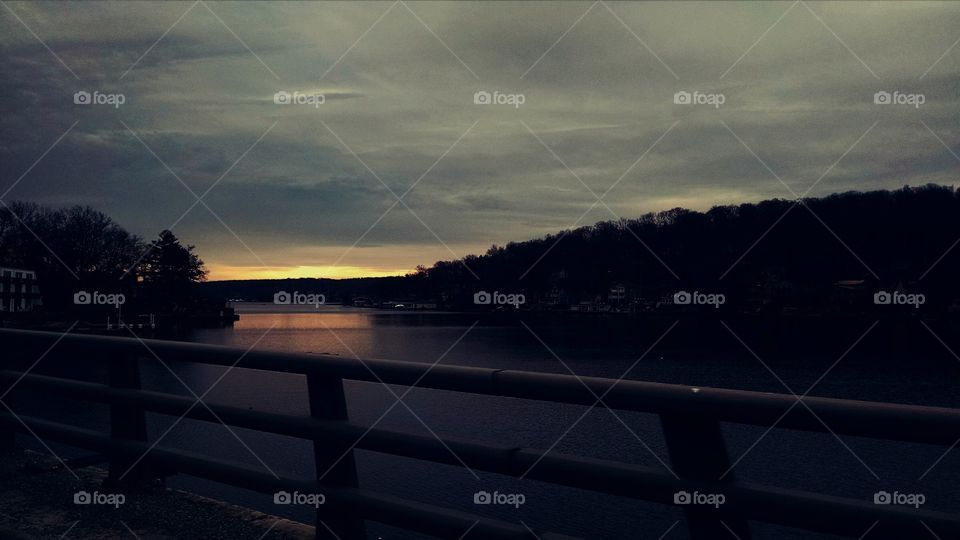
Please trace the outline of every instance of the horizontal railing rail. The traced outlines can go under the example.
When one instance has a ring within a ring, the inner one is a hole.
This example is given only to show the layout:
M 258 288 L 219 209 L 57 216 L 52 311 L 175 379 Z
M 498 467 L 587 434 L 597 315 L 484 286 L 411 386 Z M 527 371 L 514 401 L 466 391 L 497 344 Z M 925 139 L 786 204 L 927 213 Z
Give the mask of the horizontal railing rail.
M 685 414 L 695 409 L 698 416 L 721 421 L 767 427 L 775 423 L 784 428 L 927 444 L 952 445 L 960 435 L 960 410 L 955 409 L 805 396 L 802 401 L 807 407 L 795 407 L 796 397 L 784 394 L 649 382 L 534 372 L 430 364 L 413 362 L 366 359 L 361 362 L 348 358 L 326 354 L 250 351 L 215 345 L 157 340 L 142 340 L 110 336 L 66 335 L 60 342 L 76 353 L 147 355 L 144 343 L 155 353 L 176 361 L 237 367 L 298 374 L 316 374 L 343 379 L 403 385 L 489 395 L 593 406 L 597 396 L 604 396 L 603 402 L 614 409 L 657 414 Z M 50 344 L 61 335 L 47 332 L 0 329 L 0 340 L 41 346 Z
M 727 500 L 720 509 L 685 508 L 693 537 L 710 538 L 720 525 L 748 538 L 747 522 L 753 520 L 857 538 L 878 521 L 884 524 L 877 537 L 901 538 L 919 533 L 926 526 L 960 537 L 960 516 L 737 481 L 730 475 L 718 480 L 729 467 L 718 422 L 777 427 L 937 445 L 952 445 L 960 436 L 960 410 L 812 397 L 803 397 L 804 407 L 797 407 L 797 397 L 790 395 L 540 373 L 377 360 L 360 361 L 329 355 L 250 351 L 211 345 L 102 336 L 72 335 L 17 330 L 0 330 L 0 342 L 6 350 L 49 347 L 55 340 L 74 357 L 110 360 L 111 385 L 107 385 L 0 369 L 0 389 L 12 384 L 61 396 L 110 405 L 115 419 L 124 416 L 123 424 L 137 424 L 144 412 L 184 417 L 314 441 L 315 447 L 359 449 L 479 470 L 671 505 L 677 492 L 723 493 Z M 599 395 L 611 408 L 658 414 L 663 420 L 668 448 L 679 478 L 658 469 L 612 461 L 448 437 L 428 437 L 351 423 L 344 415 L 315 414 L 305 417 L 251 410 L 222 404 L 199 407 L 188 397 L 139 389 L 139 376 L 117 377 L 123 366 L 135 365 L 138 357 L 149 356 L 144 344 L 155 354 L 180 361 L 301 374 L 313 380 L 336 381 L 336 387 L 313 385 L 311 401 L 339 387 L 340 395 L 326 405 L 343 406 L 341 379 L 355 380 L 582 405 L 594 405 Z M 332 504 L 318 512 L 318 519 L 336 519 L 343 538 L 363 538 L 361 520 L 377 521 L 442 537 L 458 538 L 476 521 L 476 538 L 535 538 L 530 530 L 512 524 L 370 493 L 357 487 L 352 462 L 342 481 L 319 483 L 277 478 L 221 461 L 158 446 L 144 462 L 233 485 L 267 492 L 296 486 L 324 490 Z M 64 443 L 102 452 L 118 463 L 138 457 L 150 448 L 143 430 L 114 424 L 112 437 L 38 418 L 14 417 L 0 413 L 0 424 L 11 430 L 29 430 Z M 535 533 L 541 538 L 564 538 L 550 533 Z M 691 458 L 691 447 L 707 458 Z
M 152 462 L 200 478 L 264 493 L 274 493 L 281 490 L 297 490 L 307 493 L 323 492 L 327 500 L 320 507 L 320 515 L 329 519 L 341 517 L 344 512 L 353 517 L 372 519 L 407 529 L 444 538 L 460 538 L 471 526 L 479 538 L 491 538 L 507 540 L 530 540 L 534 535 L 545 540 L 577 540 L 575 537 L 546 532 L 532 532 L 525 527 L 467 513 L 354 488 L 338 488 L 319 483 L 275 476 L 246 466 L 228 463 L 190 452 L 151 446 L 143 442 L 119 441 L 96 431 L 73 427 L 20 415 L 19 420 L 0 414 L 0 422 L 8 427 L 26 426 L 38 436 L 83 448 L 100 451 L 110 455 L 136 459 L 148 452 Z

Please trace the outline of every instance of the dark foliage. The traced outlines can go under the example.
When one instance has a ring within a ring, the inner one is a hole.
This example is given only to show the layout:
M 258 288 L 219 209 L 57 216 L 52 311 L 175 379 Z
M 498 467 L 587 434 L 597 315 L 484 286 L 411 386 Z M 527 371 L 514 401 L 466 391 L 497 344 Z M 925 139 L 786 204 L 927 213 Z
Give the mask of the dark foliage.
M 872 305 L 871 295 L 880 289 L 925 293 L 927 310 L 945 309 L 960 297 L 956 276 L 960 274 L 960 247 L 954 248 L 960 236 L 960 194 L 951 187 L 929 185 L 892 191 L 851 192 L 800 201 L 771 200 L 758 203 L 715 207 L 704 213 L 677 208 L 628 220 L 603 222 L 533 240 L 492 247 L 484 254 L 422 267 L 404 278 L 332 280 L 266 280 L 211 283 L 204 286 L 208 292 L 266 302 L 276 290 L 324 292 L 330 301 L 352 302 L 359 296 L 387 301 L 416 299 L 456 308 L 473 307 L 473 294 L 480 290 L 524 293 L 528 308 L 553 303 L 560 309 L 579 302 L 607 302 L 611 285 L 625 286 L 633 309 L 644 309 L 679 290 L 725 293 L 729 309 L 764 310 L 849 311 Z
M 138 269 L 138 274 L 145 290 L 143 295 L 146 299 L 148 304 L 164 313 L 177 313 L 194 304 L 194 285 L 205 280 L 207 272 L 204 268 L 204 264 L 194 252 L 195 245 L 183 245 L 171 231 L 165 229 L 151 244 Z
M 572 301 L 605 298 L 611 284 L 625 284 L 639 296 L 653 299 L 680 290 L 702 290 L 725 293 L 735 304 L 764 296 L 763 290 L 782 290 L 779 301 L 790 303 L 825 303 L 841 281 L 863 280 L 865 288 L 911 289 L 927 293 L 928 302 L 943 305 L 958 298 L 957 274 L 960 269 L 960 249 L 951 249 L 960 237 L 960 193 L 951 187 L 929 185 L 892 191 L 851 192 L 800 201 L 771 200 L 753 204 L 717 206 L 704 213 L 679 208 L 645 215 L 637 219 L 603 222 L 534 240 L 491 247 L 485 255 L 438 263 L 428 269 L 420 268 L 412 279 L 420 281 L 423 292 L 467 302 L 467 294 L 479 289 L 524 292 L 530 301 L 545 297 L 553 290 L 562 289 Z
M 44 304 L 50 308 L 71 304 L 74 292 L 81 289 L 116 291 L 134 284 L 136 273 L 129 270 L 135 267 L 146 248 L 140 238 L 127 232 L 109 217 L 88 207 L 77 206 L 65 209 L 51 209 L 33 203 L 15 202 L 0 207 L 0 265 L 34 269 L 43 287 Z
M 161 313 L 177 313 L 194 304 L 195 284 L 204 280 L 206 275 L 203 263 L 193 251 L 195 247 L 182 245 L 171 231 L 163 231 L 156 240 L 148 245 L 139 237 L 128 232 L 106 215 L 90 208 L 77 206 L 65 209 L 51 209 L 32 203 L 14 202 L 0 207 L 0 266 L 32 269 L 37 272 L 45 311 L 76 310 L 74 295 L 80 291 L 110 294 L 123 293 L 127 299 L 126 308 Z M 88 314 L 98 311 L 87 305 L 75 315 Z

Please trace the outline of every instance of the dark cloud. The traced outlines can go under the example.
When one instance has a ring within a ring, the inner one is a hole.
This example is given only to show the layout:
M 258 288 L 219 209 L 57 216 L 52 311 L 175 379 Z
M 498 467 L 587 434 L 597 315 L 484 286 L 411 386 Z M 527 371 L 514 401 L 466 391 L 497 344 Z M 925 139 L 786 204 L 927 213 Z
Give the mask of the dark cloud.
M 793 3 L 615 3 L 579 3 L 408 3 L 416 17 L 401 4 L 236 3 L 197 5 L 171 29 L 192 3 L 11 3 L 7 3 L 77 75 L 77 79 L 8 10 L 0 10 L 0 190 L 6 190 L 75 122 L 75 128 L 5 197 L 54 205 L 89 204 L 111 215 L 132 231 L 148 237 L 178 219 L 196 200 L 151 151 L 199 195 L 214 186 L 205 200 L 216 216 L 198 204 L 177 228 L 216 265 L 259 265 L 234 233 L 261 257 L 285 266 L 329 264 L 366 233 L 343 264 L 391 270 L 452 255 L 436 236 L 459 255 L 500 244 L 613 217 L 603 205 L 584 213 L 616 181 L 604 202 L 624 218 L 680 205 L 697 208 L 792 195 L 765 167 L 772 169 L 794 192 L 803 193 L 829 169 L 810 195 L 934 182 L 954 184 L 960 163 L 951 152 L 960 153 L 957 88 L 960 83 L 960 47 L 944 54 L 960 35 L 960 6 L 949 3 L 798 3 L 764 36 Z M 923 107 L 874 105 L 877 91 L 924 94 Z M 674 105 L 677 91 L 724 94 L 722 107 Z M 124 94 L 121 107 L 73 104 L 75 91 Z M 477 91 L 524 95 L 522 106 L 474 105 Z M 276 92 L 325 97 L 323 105 L 273 103 Z M 416 182 L 402 203 L 385 213 Z

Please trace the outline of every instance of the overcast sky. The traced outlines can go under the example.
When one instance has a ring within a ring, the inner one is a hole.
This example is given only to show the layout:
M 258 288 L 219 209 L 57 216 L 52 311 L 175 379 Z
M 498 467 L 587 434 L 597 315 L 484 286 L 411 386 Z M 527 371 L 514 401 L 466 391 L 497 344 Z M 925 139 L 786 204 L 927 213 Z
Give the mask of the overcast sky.
M 960 3 L 716 3 L 441 3 L 437 2 L 379 3 L 31 3 L 7 1 L 0 8 L 0 199 L 33 201 L 54 206 L 85 204 L 105 212 L 127 229 L 149 239 L 166 227 L 197 247 L 216 279 L 250 277 L 386 275 L 572 227 L 679 206 L 704 210 L 714 205 L 872 189 L 929 183 L 955 184 L 960 164 Z M 322 104 L 276 104 L 276 92 L 294 93 Z M 478 91 L 500 94 L 503 104 L 475 104 Z M 75 104 L 77 91 L 105 100 L 124 103 Z M 875 104 L 879 90 L 904 103 Z M 705 103 L 674 103 L 678 91 Z

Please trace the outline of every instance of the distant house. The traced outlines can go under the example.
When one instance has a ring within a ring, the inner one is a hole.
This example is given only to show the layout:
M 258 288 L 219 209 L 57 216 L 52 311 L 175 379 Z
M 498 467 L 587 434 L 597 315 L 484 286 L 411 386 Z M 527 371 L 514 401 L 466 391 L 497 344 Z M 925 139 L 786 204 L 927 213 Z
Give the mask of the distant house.
M 568 295 L 566 290 L 561 287 L 553 287 L 543 296 L 542 303 L 548 306 L 555 306 L 566 305 L 568 302 Z
M 569 310 L 575 312 L 596 312 L 609 311 L 610 307 L 606 304 L 601 296 L 597 295 L 592 301 L 588 300 L 583 300 L 575 304 L 569 305 Z
M 828 302 L 836 308 L 841 309 L 862 308 L 870 303 L 872 294 L 877 290 L 877 283 L 864 279 L 846 279 L 833 282 L 833 288 L 827 297 Z
M 434 310 L 438 308 L 438 304 L 434 302 L 424 302 L 413 300 L 389 300 L 383 303 L 383 308 L 394 309 L 430 310 Z
M 743 300 L 743 304 L 747 309 L 754 310 L 768 309 L 772 307 L 781 309 L 787 306 L 795 306 L 797 302 L 802 300 L 802 293 L 796 288 L 795 284 L 785 278 L 785 270 L 781 267 L 776 266 L 765 268 L 759 278 L 747 292 L 746 296 Z
M 617 283 L 611 286 L 609 290 L 608 297 L 608 301 L 612 304 L 618 305 L 624 302 L 627 298 L 627 289 L 625 285 Z
M 565 269 L 550 273 L 548 280 L 549 290 L 539 298 L 540 303 L 549 308 L 554 308 L 568 306 L 570 300 L 566 285 L 567 285 L 568 273 Z
M 839 288 L 843 289 L 852 290 L 860 290 L 865 287 L 866 281 L 862 279 L 855 279 L 853 280 L 843 280 L 837 281 L 834 285 Z
M 0 267 L 0 312 L 22 312 L 33 311 L 42 305 L 39 287 L 35 271 L 29 270 L 4 267 Z

